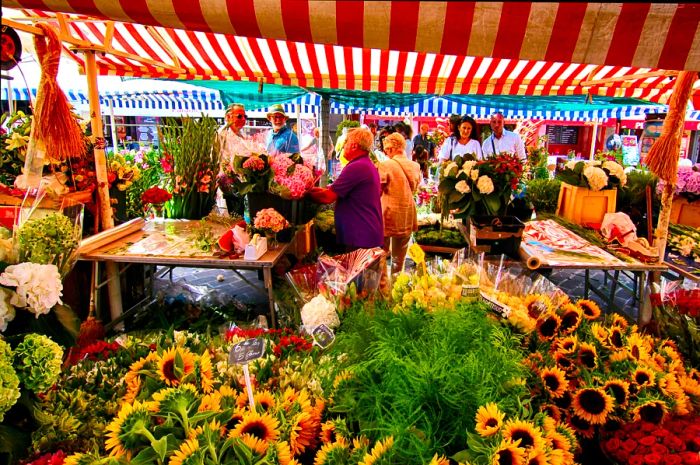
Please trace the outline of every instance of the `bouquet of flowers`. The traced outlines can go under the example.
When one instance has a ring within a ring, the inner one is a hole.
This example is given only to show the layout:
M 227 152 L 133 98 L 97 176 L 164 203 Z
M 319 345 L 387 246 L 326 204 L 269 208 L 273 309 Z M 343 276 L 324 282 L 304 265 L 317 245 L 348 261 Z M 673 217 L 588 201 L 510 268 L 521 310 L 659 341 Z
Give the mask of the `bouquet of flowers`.
M 523 172 L 523 162 L 515 155 L 507 153 L 501 153 L 486 159 L 477 161 L 474 156 L 468 155 L 455 157 L 453 161 L 443 165 L 440 172 L 440 180 L 438 190 L 440 194 L 443 208 L 443 217 L 452 211 L 456 217 L 468 217 L 475 214 L 486 215 L 504 215 L 512 199 L 513 192 L 517 187 Z
M 564 170 L 557 174 L 557 178 L 569 185 L 588 188 L 593 191 L 597 191 L 622 187 L 626 186 L 627 178 L 623 167 L 615 161 L 610 160 L 602 161 L 599 160 L 589 161 L 572 160 L 566 163 Z
M 270 191 L 288 199 L 299 199 L 303 197 L 307 190 L 313 186 L 315 181 L 314 174 L 309 162 L 304 159 L 298 154 L 286 155 L 288 154 L 281 154 L 273 157 L 270 163 L 274 176 L 270 187 Z
M 241 194 L 246 194 L 251 192 L 258 193 L 263 193 L 268 191 L 273 176 L 273 172 L 270 163 L 270 158 L 267 154 L 263 153 L 258 154 L 254 153 L 247 157 L 235 156 L 233 163 L 233 170 L 238 176 L 237 190 Z
M 676 281 L 668 281 L 663 278 L 660 284 L 653 284 L 655 292 L 650 295 L 653 310 L 654 320 L 658 325 L 659 332 L 675 341 L 680 352 L 684 354 L 696 365 L 700 363 L 700 287 L 694 282 L 680 284 Z
M 168 191 L 157 186 L 154 186 L 144 191 L 141 197 L 142 203 L 143 205 L 147 205 L 151 204 L 155 205 L 162 204 L 166 202 L 172 198 L 172 195 Z
M 274 235 L 289 227 L 290 225 L 284 217 L 273 208 L 259 210 L 254 219 L 254 228 L 263 232 L 268 235 Z
M 700 171 L 694 166 L 692 167 L 679 167 L 676 184 L 674 190 L 674 194 L 686 197 L 688 200 L 693 201 L 700 198 Z M 660 195 L 662 193 L 666 182 L 660 179 L 657 185 L 657 191 Z
M 120 191 L 126 191 L 134 182 L 140 178 L 141 170 L 135 161 L 133 155 L 130 151 L 119 151 L 121 152 L 108 154 L 108 180 L 110 188 L 114 187 Z

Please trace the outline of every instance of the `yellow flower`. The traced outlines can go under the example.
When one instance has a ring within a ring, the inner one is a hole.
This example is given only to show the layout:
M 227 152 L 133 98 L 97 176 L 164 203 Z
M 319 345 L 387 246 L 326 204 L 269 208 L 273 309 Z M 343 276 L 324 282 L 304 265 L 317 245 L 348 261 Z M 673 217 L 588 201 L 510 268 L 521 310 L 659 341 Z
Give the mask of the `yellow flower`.
M 526 461 L 526 453 L 524 449 L 511 442 L 503 440 L 495 452 L 492 461 L 492 465 L 523 465 Z
M 181 444 L 179 449 L 174 452 L 169 461 L 167 465 L 182 465 L 186 464 L 187 459 L 191 457 L 199 451 L 200 447 L 199 443 L 197 439 L 193 438 L 187 440 Z
M 667 405 L 661 400 L 654 399 L 646 402 L 634 408 L 632 412 L 634 421 L 644 421 L 656 424 L 660 424 L 665 418 L 667 410 Z
M 169 386 L 177 386 L 183 379 L 194 371 L 195 363 L 194 355 L 186 349 L 174 347 L 164 352 L 159 361 L 159 374 L 161 379 Z
M 483 437 L 488 437 L 497 433 L 502 425 L 505 414 L 500 411 L 496 403 L 489 403 L 478 408 L 476 415 L 476 431 Z
M 29 140 L 29 136 L 24 136 L 14 131 L 11 136 L 5 141 L 7 150 L 10 151 L 23 148 L 28 145 Z
M 208 351 L 204 351 L 204 352 L 199 358 L 199 372 L 200 374 L 202 391 L 205 393 L 210 393 L 213 389 L 213 374 L 211 360 Z
M 544 450 L 546 443 L 540 429 L 531 422 L 522 420 L 510 420 L 503 426 L 503 438 L 513 443 L 517 443 L 521 447 L 527 449 L 531 448 L 535 450 Z
M 624 408 L 627 404 L 629 399 L 629 383 L 623 380 L 619 379 L 609 379 L 603 387 L 604 390 L 613 396 L 618 407 Z
M 598 388 L 580 388 L 574 395 L 572 404 L 574 412 L 577 416 L 587 421 L 592 424 L 604 424 L 607 419 L 608 414 L 614 409 L 614 399 L 604 391 Z
M 568 382 L 564 371 L 557 367 L 546 367 L 541 371 L 540 376 L 547 391 L 553 398 L 557 398 L 562 397 L 568 388 Z
M 136 401 L 133 404 L 123 403 L 118 414 L 106 428 L 106 439 L 105 446 L 107 450 L 111 450 L 110 455 L 115 456 L 125 456 L 129 459 L 131 456 L 131 452 L 139 447 L 150 443 L 148 439 L 144 436 L 144 431 L 148 432 L 150 425 L 150 419 L 149 404 Z
M 234 428 L 229 435 L 230 437 L 239 438 L 250 448 L 260 454 L 265 454 L 269 444 L 275 441 L 279 438 L 279 432 L 278 428 L 279 424 L 278 420 L 266 413 L 262 415 L 256 412 L 250 412 L 243 415 L 243 418 Z
M 582 311 L 584 317 L 588 320 L 596 320 L 601 314 L 601 309 L 594 301 L 586 299 L 581 299 L 576 302 L 577 307 Z
M 372 465 L 375 463 L 392 448 L 394 440 L 392 436 L 390 436 L 384 440 L 378 441 L 372 449 L 365 455 L 363 459 L 358 465 Z

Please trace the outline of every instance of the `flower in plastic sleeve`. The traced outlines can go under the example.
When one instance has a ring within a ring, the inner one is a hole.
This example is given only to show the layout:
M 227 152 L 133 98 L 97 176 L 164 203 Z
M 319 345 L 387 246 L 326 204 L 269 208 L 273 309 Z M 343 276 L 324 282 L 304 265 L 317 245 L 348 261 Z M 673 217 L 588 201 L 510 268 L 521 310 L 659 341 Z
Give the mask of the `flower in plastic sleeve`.
M 62 294 L 62 281 L 57 267 L 52 264 L 47 265 L 25 262 L 15 265 L 8 266 L 0 276 L 0 284 L 16 288 L 15 292 L 11 299 L 11 304 L 22 308 L 26 307 L 37 316 L 48 313 L 56 304 L 62 303 L 60 298 Z
M 588 166 L 583 170 L 583 174 L 587 180 L 591 190 L 595 191 L 599 191 L 603 189 L 607 186 L 608 182 L 608 177 L 604 171 L 600 168 L 592 166 Z
M 484 175 L 479 177 L 477 183 L 477 187 L 480 193 L 486 195 L 491 194 L 494 190 L 494 186 L 493 181 L 489 177 Z
M 60 375 L 63 356 L 63 349 L 48 337 L 32 333 L 27 335 L 14 351 L 14 366 L 20 380 L 26 388 L 36 393 L 44 392 L 54 384 Z
M 322 324 L 324 324 L 330 328 L 337 327 L 340 323 L 336 310 L 335 305 L 324 296 L 320 294 L 304 305 L 301 311 L 301 316 L 303 324 L 308 328 L 313 328 Z
M 459 192 L 463 194 L 465 194 L 471 192 L 471 190 L 469 186 L 466 181 L 462 180 L 455 185 L 455 189 Z

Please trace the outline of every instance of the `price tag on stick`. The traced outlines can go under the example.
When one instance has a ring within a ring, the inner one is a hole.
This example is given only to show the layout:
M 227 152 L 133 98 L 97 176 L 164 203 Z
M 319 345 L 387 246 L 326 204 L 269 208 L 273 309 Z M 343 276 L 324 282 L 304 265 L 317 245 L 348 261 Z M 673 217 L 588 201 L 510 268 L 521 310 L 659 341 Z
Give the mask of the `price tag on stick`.
M 237 344 L 232 347 L 229 354 L 229 364 L 239 364 L 243 365 L 245 383 L 251 409 L 255 408 L 253 392 L 248 366 L 248 362 L 262 357 L 265 352 L 265 339 L 261 338 L 248 339 Z
M 334 342 L 335 338 L 334 332 L 324 324 L 321 324 L 313 329 L 312 334 L 313 339 L 315 344 L 324 349 L 330 346 Z

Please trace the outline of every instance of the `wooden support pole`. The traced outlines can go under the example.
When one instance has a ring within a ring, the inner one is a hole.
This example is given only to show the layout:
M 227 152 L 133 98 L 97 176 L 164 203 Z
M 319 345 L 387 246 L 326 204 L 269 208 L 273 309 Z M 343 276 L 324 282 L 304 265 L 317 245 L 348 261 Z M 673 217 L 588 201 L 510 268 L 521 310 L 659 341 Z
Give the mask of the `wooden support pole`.
M 105 151 L 106 142 L 104 136 L 97 81 L 97 71 L 95 51 L 84 51 L 86 74 L 88 82 L 88 94 L 92 132 L 95 142 L 94 146 L 95 168 L 97 182 L 98 204 L 102 230 L 106 230 L 114 227 L 114 223 L 109 192 L 109 186 L 107 174 L 107 163 Z M 117 263 L 107 261 L 106 266 L 106 273 L 108 281 L 108 290 L 110 305 L 110 313 L 113 320 L 120 316 L 122 311 L 121 288 Z
M 329 161 L 333 148 L 330 135 L 330 100 L 329 96 L 324 94 L 321 99 L 320 120 L 320 139 L 319 143 L 325 158 L 327 168 L 329 166 L 328 159 Z M 332 173 L 326 173 L 321 180 L 321 185 L 325 187 L 327 185 L 329 178 Z

